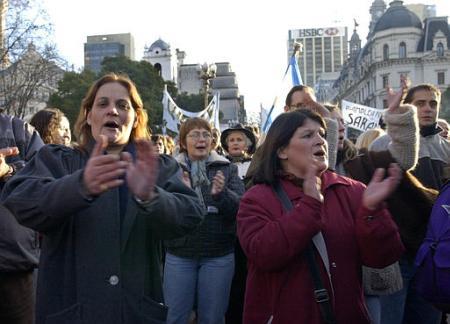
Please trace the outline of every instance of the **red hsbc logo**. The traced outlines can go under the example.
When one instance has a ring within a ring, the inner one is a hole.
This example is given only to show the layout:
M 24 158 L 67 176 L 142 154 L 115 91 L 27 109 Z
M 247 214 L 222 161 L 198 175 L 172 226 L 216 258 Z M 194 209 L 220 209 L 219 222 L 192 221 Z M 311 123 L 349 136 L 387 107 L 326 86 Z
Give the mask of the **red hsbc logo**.
M 324 33 L 329 36 L 334 36 L 338 34 L 339 32 L 340 31 L 336 28 L 329 28 L 325 30 Z

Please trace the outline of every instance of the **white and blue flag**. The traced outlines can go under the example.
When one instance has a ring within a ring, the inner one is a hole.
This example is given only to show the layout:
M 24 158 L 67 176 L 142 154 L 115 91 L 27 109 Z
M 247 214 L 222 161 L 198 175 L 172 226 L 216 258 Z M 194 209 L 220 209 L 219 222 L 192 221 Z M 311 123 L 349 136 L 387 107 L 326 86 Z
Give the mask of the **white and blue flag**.
M 284 74 L 280 88 L 281 90 L 275 98 L 271 108 L 268 112 L 263 108 L 261 106 L 261 129 L 263 133 L 267 133 L 273 121 L 280 114 L 284 112 L 284 99 L 292 87 L 303 84 L 296 56 L 294 52 L 289 61 L 288 66 Z

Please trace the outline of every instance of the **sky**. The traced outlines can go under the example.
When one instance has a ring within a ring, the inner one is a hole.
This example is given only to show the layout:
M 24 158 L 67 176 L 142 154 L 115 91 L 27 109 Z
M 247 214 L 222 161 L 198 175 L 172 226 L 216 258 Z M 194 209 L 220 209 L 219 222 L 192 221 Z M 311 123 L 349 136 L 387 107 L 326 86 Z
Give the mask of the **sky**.
M 144 46 L 150 45 L 159 38 L 169 43 L 173 49 L 178 48 L 186 52 L 185 64 L 223 62 L 230 62 L 232 69 L 236 74 L 240 92 L 244 97 L 247 111 L 259 111 L 260 104 L 269 108 L 278 92 L 284 72 L 287 66 L 287 47 L 288 29 L 295 29 L 338 26 L 348 26 L 349 39 L 353 31 L 353 18 L 359 23 L 358 33 L 365 44 L 370 19 L 369 8 L 374 0 L 342 0 L 338 1 L 322 0 L 305 1 L 295 0 L 260 1 L 242 0 L 219 1 L 215 0 L 129 0 L 125 1 L 111 0 L 80 0 L 76 1 L 44 0 L 44 4 L 54 28 L 54 40 L 62 57 L 77 68 L 83 67 L 83 46 L 88 35 L 123 33 L 130 33 L 134 36 L 136 59 L 140 60 L 144 52 Z M 423 0 L 413 1 L 405 0 L 404 4 L 420 3 L 436 5 L 437 16 L 450 16 L 450 0 Z

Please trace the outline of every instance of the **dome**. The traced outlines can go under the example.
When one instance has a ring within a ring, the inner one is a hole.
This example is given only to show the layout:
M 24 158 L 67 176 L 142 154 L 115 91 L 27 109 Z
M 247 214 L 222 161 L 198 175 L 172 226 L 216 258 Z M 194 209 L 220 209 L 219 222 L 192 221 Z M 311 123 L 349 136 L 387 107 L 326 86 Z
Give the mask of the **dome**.
M 376 24 L 374 28 L 374 33 L 385 30 L 393 28 L 398 28 L 413 27 L 417 28 L 422 29 L 422 24 L 419 18 L 416 14 L 409 10 L 403 5 L 403 1 L 396 0 L 390 3 L 390 6 L 384 14 L 380 18 Z
M 153 51 L 154 49 L 158 48 L 164 51 L 166 51 L 170 49 L 170 45 L 161 39 L 159 39 L 156 41 L 150 46 L 149 51 Z

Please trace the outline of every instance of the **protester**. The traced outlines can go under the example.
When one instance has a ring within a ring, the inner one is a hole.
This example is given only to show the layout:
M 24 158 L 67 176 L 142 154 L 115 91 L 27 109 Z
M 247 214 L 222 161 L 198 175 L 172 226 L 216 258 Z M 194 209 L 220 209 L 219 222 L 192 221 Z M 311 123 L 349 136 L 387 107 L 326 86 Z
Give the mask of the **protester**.
M 198 323 L 213 324 L 223 322 L 224 317 L 228 304 L 231 282 L 234 270 L 234 247 L 236 235 L 236 216 L 240 198 L 244 191 L 244 186 L 237 173 L 237 167 L 211 149 L 212 131 L 208 122 L 200 118 L 192 118 L 185 121 L 180 127 L 180 147 L 181 153 L 177 156 L 177 160 L 190 175 L 192 185 L 207 213 L 203 222 L 196 231 L 180 239 L 165 241 L 167 249 L 164 273 L 164 296 L 169 309 L 167 323 L 187 323 L 190 314 L 196 304 Z
M 386 133 L 383 129 L 379 128 L 375 128 L 373 129 L 369 129 L 359 135 L 356 141 L 355 146 L 358 151 L 362 150 L 363 148 L 368 149 L 371 143 L 379 137 L 384 135 Z
M 329 110 L 323 105 L 317 102 L 314 91 L 311 87 L 304 85 L 299 85 L 291 88 L 286 97 L 285 102 L 284 111 L 287 112 L 293 111 L 304 108 L 316 112 L 325 120 L 327 128 L 326 140 L 327 140 L 329 150 L 335 152 L 337 151 L 338 139 L 338 135 L 340 135 L 340 126 L 335 118 L 331 118 Z M 263 157 L 262 152 L 259 146 L 252 158 L 252 161 L 248 169 L 244 180 L 247 188 L 252 187 L 252 182 L 251 180 L 256 169 Z M 328 157 L 328 167 L 334 171 L 336 163 L 336 154 L 330 154 Z
M 164 138 L 165 138 L 166 150 L 166 154 L 173 156 L 175 149 L 176 146 L 175 143 L 174 139 L 170 136 L 169 135 L 165 135 Z
M 252 154 L 256 151 L 256 139 L 252 131 L 245 128 L 240 124 L 237 124 L 225 130 L 221 133 L 220 143 L 226 154 L 226 157 L 234 164 L 238 167 L 238 174 L 241 179 L 243 179 L 246 173 L 250 163 Z
M 158 154 L 165 154 L 167 153 L 166 146 L 166 140 L 164 136 L 165 135 L 159 134 L 153 134 L 155 135 L 151 135 L 151 139 Z
M 182 236 L 194 229 L 202 219 L 202 210 L 195 193 L 182 182 L 180 169 L 176 161 L 165 155 L 158 156 L 151 143 L 147 128 L 147 117 L 140 97 L 134 84 L 127 77 L 108 73 L 92 85 L 83 101 L 75 128 L 79 147 L 71 148 L 58 145 L 44 146 L 22 171 L 7 183 L 2 196 L 4 205 L 11 210 L 21 223 L 44 234 L 39 273 L 37 295 L 36 324 L 53 323 L 130 323 L 165 322 L 167 309 L 164 305 L 160 280 L 159 249 L 158 240 Z
M 212 128 L 212 137 L 211 150 L 212 150 L 216 151 L 219 155 L 223 156 L 224 154 L 223 147 L 222 147 L 220 142 L 221 134 L 220 130 L 216 128 Z
M 370 323 L 363 299 L 360 274 L 362 264 L 374 267 L 382 267 L 392 263 L 398 259 L 403 249 L 396 227 L 382 203 L 397 186 L 400 176 L 400 169 L 394 165 L 390 166 L 388 177 L 383 180 L 384 170 L 378 170 L 367 188 L 362 184 L 327 170 L 327 145 L 324 137 L 326 125 L 320 116 L 308 110 L 299 110 L 280 115 L 273 123 L 262 146 L 262 159 L 253 178 L 255 185 L 242 198 L 238 215 L 238 233 L 241 244 L 249 260 L 249 266 L 244 311 L 244 323 L 292 323 L 293 318 L 298 323 L 322 323 L 320 305 L 315 301 L 313 283 L 304 252 L 315 235 L 321 232 L 326 243 L 325 251 L 328 255 L 330 276 L 327 275 L 327 264 L 320 263 L 318 274 L 328 292 L 336 323 Z M 294 207 L 290 212 L 286 211 L 273 189 L 279 183 Z M 322 293 L 323 301 L 327 298 Z
M 238 168 L 238 175 L 243 180 L 251 161 L 251 157 L 256 148 L 256 139 L 252 130 L 245 128 L 240 124 L 237 124 L 224 130 L 221 135 L 221 145 L 226 153 L 226 157 Z M 243 305 L 247 272 L 246 266 L 247 260 L 238 241 L 236 242 L 235 251 L 235 270 L 232 282 L 229 306 L 226 315 L 226 323 L 238 324 L 242 322 Z
M 422 84 L 409 89 L 403 102 L 414 105 L 417 109 L 418 121 L 405 123 L 405 117 L 401 118 L 394 124 L 388 120 L 390 116 L 386 116 L 386 121 L 388 125 L 388 135 L 383 136 L 374 141 L 369 149 L 375 152 L 389 151 L 404 170 L 412 170 L 412 174 L 407 174 L 406 183 L 401 185 L 401 191 L 396 199 L 390 201 L 390 206 L 398 211 L 392 213 L 399 228 L 402 239 L 406 247 L 406 252 L 399 261 L 403 282 L 403 289 L 391 295 L 382 296 L 381 300 L 382 314 L 382 323 L 392 324 L 397 323 L 439 323 L 441 317 L 440 312 L 418 294 L 414 286 L 414 278 L 416 270 L 414 259 L 418 248 L 424 238 L 433 201 L 436 197 L 437 192 L 429 189 L 438 189 L 446 180 L 445 172 L 450 161 L 450 143 L 438 135 L 440 131 L 436 122 L 439 110 L 440 100 L 440 90 L 429 84 Z M 420 130 L 420 136 L 410 136 L 414 133 L 415 129 Z M 393 130 L 391 124 L 405 127 Z M 410 140 L 419 137 L 414 143 Z M 395 140 L 395 136 L 402 140 Z M 416 167 L 417 157 L 418 150 L 418 162 Z
M 404 100 L 404 104 L 411 104 L 417 107 L 418 120 L 420 129 L 419 154 L 419 160 L 413 174 L 427 187 L 439 190 L 445 182 L 449 179 L 450 174 L 449 170 L 450 162 L 450 142 L 442 138 L 439 134 L 441 130 L 437 125 L 437 121 L 439 113 L 441 94 L 439 89 L 433 85 L 429 84 L 420 84 L 409 89 Z M 378 151 L 387 149 L 391 140 L 388 134 L 375 140 L 370 147 L 370 150 Z M 413 150 L 414 148 L 406 144 L 403 149 L 407 152 Z
M 35 298 L 34 293 L 33 272 L 38 264 L 37 234 L 33 231 L 20 225 L 11 213 L 4 206 L 0 204 L 0 324 L 29 324 L 33 323 Z M 0 112 L 0 191 L 25 164 L 44 144 L 34 128 L 17 117 L 9 116 Z
M 70 125 L 69 121 L 62 111 L 56 108 L 46 108 L 41 110 L 34 114 L 30 121 L 30 123 L 39 133 L 41 137 L 45 144 L 59 144 L 63 145 L 70 146 L 71 142 L 71 136 Z

